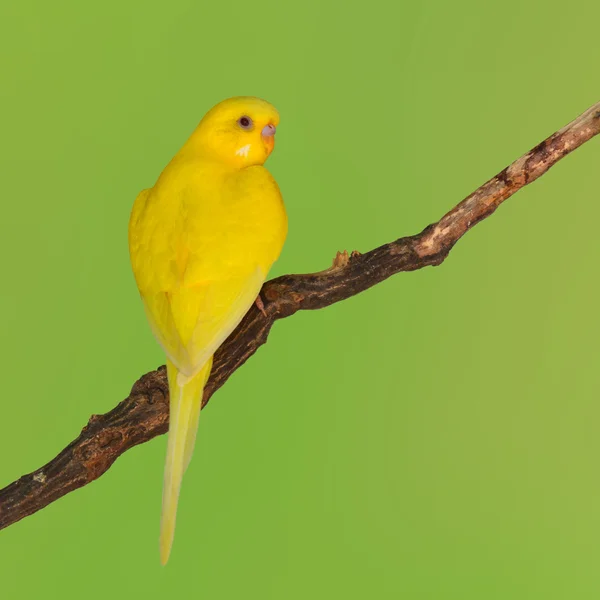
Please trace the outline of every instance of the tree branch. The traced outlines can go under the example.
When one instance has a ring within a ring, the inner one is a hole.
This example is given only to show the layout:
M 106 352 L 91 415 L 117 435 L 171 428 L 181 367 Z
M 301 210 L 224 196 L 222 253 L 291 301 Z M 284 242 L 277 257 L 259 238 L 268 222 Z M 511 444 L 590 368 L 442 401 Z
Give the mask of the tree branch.
M 203 407 L 234 372 L 246 362 L 266 340 L 273 323 L 298 311 L 320 309 L 358 294 L 396 273 L 441 264 L 459 239 L 476 224 L 491 215 L 499 205 L 516 192 L 542 175 L 562 158 L 600 132 L 600 103 L 597 103 L 568 125 L 545 140 L 480 187 L 436 223 L 429 226 L 419 234 L 399 239 L 363 254 L 338 253 L 331 268 L 319 273 L 281 276 L 264 284 L 261 294 L 264 302 L 265 315 L 253 306 L 238 327 L 216 353 L 213 370 L 204 392 Z M 161 367 L 142 376 L 134 385 L 129 396 L 105 415 L 93 415 L 78 437 L 49 463 L 0 490 L 0 530 L 39 510 L 68 493 L 93 481 L 106 472 L 118 457 L 132 447 L 166 432 L 168 428 L 168 390 L 165 368 Z

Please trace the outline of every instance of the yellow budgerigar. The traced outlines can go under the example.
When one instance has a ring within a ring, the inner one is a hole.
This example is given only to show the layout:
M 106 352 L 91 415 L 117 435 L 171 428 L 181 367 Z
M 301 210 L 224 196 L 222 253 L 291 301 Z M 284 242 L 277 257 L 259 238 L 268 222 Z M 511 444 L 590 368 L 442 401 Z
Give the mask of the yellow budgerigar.
M 152 331 L 165 353 L 170 394 L 170 420 L 164 480 L 160 540 L 160 558 L 164 565 L 168 560 L 173 540 L 180 485 L 193 451 L 201 406 L 203 389 L 210 373 L 213 355 L 256 300 L 270 268 L 279 255 L 287 233 L 287 217 L 278 185 L 263 165 L 274 147 L 274 136 L 279 119 L 277 110 L 266 101 L 253 97 L 235 97 L 219 103 L 206 114 L 190 137 L 160 175 L 154 186 L 141 192 L 134 203 L 129 225 L 129 248 L 134 275 Z

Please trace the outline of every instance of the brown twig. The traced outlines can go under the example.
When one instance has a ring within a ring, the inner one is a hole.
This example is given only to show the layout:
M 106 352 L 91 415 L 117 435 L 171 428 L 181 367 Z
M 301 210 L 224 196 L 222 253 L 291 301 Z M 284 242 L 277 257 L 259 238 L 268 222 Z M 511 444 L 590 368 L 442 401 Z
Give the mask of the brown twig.
M 313 274 L 283 276 L 265 283 L 262 290 L 264 312 L 254 305 L 238 327 L 216 353 L 213 370 L 204 393 L 203 406 L 227 380 L 266 341 L 273 323 L 300 310 L 320 309 L 360 293 L 398 272 L 414 270 L 442 263 L 456 242 L 473 226 L 493 213 L 500 204 L 521 188 L 539 177 L 566 155 L 600 132 L 600 102 L 565 127 L 548 138 L 476 190 L 436 223 L 427 227 L 422 233 L 388 243 L 366 253 L 338 253 L 331 267 L 325 271 Z M 118 457 L 132 447 L 166 432 L 168 427 L 168 391 L 164 366 L 144 375 L 135 383 L 129 396 L 108 413 L 92 417 L 79 436 L 56 457 L 38 470 L 21 478 L 0 491 L 0 530 L 35 512 L 66 494 L 91 482 L 104 474 Z

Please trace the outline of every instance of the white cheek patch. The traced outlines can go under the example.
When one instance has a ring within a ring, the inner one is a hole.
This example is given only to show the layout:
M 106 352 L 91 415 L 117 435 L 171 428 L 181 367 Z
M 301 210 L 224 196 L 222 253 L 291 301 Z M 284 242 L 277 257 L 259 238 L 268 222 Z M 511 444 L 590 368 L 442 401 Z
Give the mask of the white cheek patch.
M 251 144 L 247 144 L 247 145 L 241 147 L 234 153 L 238 156 L 247 157 L 249 153 L 251 148 Z

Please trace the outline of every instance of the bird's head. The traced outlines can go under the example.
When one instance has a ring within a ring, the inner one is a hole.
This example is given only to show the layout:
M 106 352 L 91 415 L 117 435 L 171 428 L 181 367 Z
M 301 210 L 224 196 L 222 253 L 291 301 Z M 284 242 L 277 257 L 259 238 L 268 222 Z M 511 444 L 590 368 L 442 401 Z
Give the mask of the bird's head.
M 246 96 L 227 99 L 214 106 L 204 117 L 189 141 L 195 151 L 211 159 L 238 167 L 263 164 L 274 148 L 274 139 L 276 128 L 279 122 L 279 113 L 270 103 L 255 97 Z

